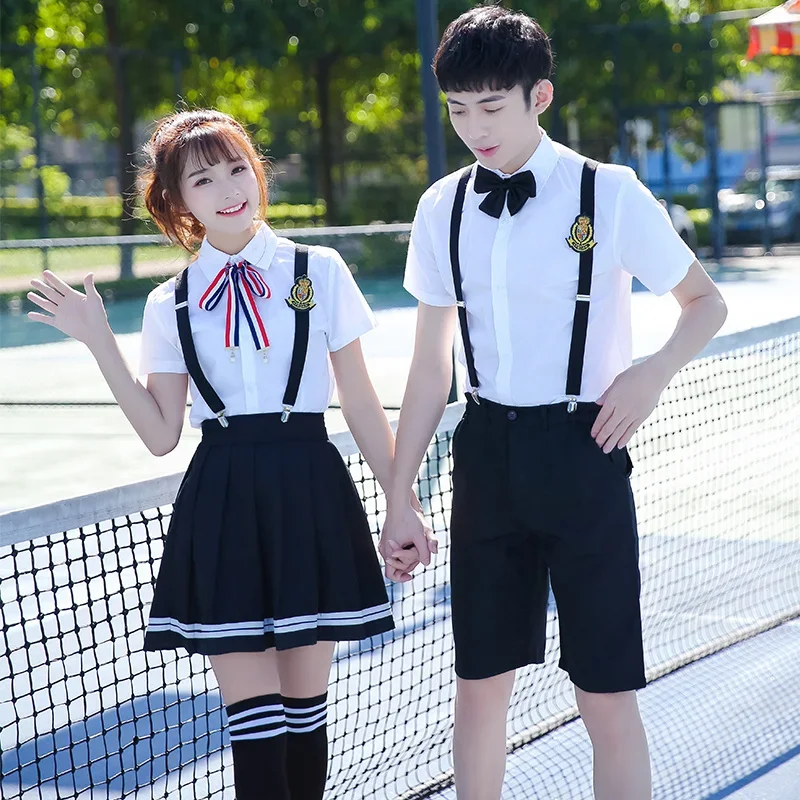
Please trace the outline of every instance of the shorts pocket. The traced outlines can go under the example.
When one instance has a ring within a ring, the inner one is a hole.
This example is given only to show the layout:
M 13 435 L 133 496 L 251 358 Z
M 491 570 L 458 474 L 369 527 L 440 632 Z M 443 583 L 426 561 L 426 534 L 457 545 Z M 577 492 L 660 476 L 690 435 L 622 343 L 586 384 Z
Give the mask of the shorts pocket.
M 457 459 L 456 454 L 458 447 L 457 441 L 466 421 L 466 417 L 462 416 L 452 432 L 450 439 L 450 452 L 454 461 Z
M 616 447 L 606 456 L 614 463 L 616 467 L 622 471 L 625 477 L 630 477 L 633 470 L 633 464 L 628 451 L 627 447 L 620 448 Z

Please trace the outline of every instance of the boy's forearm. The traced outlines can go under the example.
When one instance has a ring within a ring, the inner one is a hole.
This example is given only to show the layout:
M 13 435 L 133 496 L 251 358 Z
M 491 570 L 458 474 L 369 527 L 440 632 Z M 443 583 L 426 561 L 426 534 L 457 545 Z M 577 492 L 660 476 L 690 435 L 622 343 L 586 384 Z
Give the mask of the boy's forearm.
M 394 461 L 390 492 L 387 496 L 387 502 L 391 505 L 407 502 L 421 463 L 445 409 L 452 379 L 452 361 L 414 359 L 412 364 L 404 397 L 397 430 Z
M 702 350 L 720 329 L 726 318 L 727 310 L 724 302 L 719 294 L 710 294 L 695 298 L 684 307 L 672 335 L 662 348 L 647 360 L 658 372 L 664 387 L 670 382 L 674 375 Z

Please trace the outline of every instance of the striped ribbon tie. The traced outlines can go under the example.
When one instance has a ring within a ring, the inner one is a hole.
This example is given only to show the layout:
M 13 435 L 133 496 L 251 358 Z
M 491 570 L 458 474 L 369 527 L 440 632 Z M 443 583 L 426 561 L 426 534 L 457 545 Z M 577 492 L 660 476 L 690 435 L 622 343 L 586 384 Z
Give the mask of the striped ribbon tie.
M 256 298 L 270 298 L 271 294 L 270 289 L 256 269 L 244 259 L 227 264 L 214 278 L 200 300 L 199 305 L 202 310 L 212 311 L 226 295 L 225 348 L 229 350 L 231 360 L 235 361 L 235 351 L 239 347 L 241 319 L 243 317 L 250 331 L 256 349 L 266 361 L 266 354 L 270 344 L 264 324 L 256 304 Z

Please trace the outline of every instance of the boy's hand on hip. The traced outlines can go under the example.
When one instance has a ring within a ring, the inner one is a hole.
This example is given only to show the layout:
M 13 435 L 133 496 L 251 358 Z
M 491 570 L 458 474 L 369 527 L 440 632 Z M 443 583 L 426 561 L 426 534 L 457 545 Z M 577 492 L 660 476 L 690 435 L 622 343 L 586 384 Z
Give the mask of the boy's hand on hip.
M 597 401 L 601 408 L 591 430 L 591 434 L 605 453 L 610 453 L 616 446 L 621 448 L 627 445 L 637 428 L 648 418 L 655 408 L 662 392 L 668 382 L 651 359 L 632 366 L 617 376 L 611 385 Z

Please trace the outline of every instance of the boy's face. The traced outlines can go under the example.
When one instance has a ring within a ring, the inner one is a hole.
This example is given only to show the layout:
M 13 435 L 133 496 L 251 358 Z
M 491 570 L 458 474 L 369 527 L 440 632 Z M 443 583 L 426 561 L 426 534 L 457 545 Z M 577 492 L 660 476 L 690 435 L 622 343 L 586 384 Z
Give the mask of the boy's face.
M 533 87 L 529 105 L 527 105 L 522 87 L 518 85 L 509 90 L 489 90 L 477 92 L 448 92 L 446 96 L 451 122 L 455 131 L 483 166 L 510 174 L 522 167 L 534 151 L 540 140 L 538 117 L 549 105 L 552 100 L 553 87 L 549 80 L 542 80 Z

